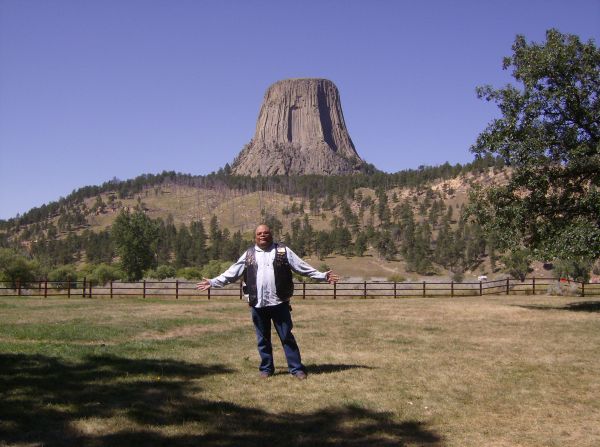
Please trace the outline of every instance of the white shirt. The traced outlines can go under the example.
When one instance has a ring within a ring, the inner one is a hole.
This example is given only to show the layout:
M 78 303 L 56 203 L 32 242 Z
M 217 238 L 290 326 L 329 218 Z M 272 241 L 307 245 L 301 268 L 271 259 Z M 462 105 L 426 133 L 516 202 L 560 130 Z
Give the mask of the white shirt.
M 276 244 L 272 244 L 266 251 L 255 245 L 255 256 L 257 267 L 257 276 L 256 280 L 257 292 L 257 308 L 281 304 L 282 302 L 276 293 L 275 278 L 273 264 L 275 259 L 276 249 Z M 210 280 L 211 287 L 220 288 L 235 281 L 242 276 L 245 269 L 246 251 L 238 260 L 222 274 Z M 287 259 L 292 270 L 297 273 L 318 280 L 326 280 L 326 273 L 318 271 L 295 254 L 290 248 L 286 246 Z

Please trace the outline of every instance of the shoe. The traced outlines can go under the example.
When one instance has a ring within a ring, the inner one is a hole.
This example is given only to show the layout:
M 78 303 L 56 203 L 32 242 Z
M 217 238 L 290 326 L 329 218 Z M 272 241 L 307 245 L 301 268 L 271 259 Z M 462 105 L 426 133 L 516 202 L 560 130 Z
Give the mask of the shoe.
M 262 379 L 266 379 L 272 376 L 273 374 L 273 373 L 266 371 L 260 371 L 259 376 Z
M 307 379 L 307 375 L 306 373 L 302 371 L 299 371 L 293 375 L 296 379 L 301 380 L 305 380 Z

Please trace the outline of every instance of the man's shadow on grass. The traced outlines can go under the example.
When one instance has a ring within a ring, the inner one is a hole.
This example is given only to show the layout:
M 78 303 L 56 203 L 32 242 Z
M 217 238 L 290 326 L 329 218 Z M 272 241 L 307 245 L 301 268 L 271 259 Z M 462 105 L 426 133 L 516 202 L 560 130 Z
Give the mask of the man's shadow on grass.
M 563 306 L 536 305 L 520 305 L 517 307 L 533 310 L 563 310 L 577 312 L 600 312 L 600 301 L 584 301 L 578 302 L 569 303 Z
M 327 374 L 340 372 L 355 369 L 375 369 L 372 367 L 363 365 L 351 364 L 314 364 L 306 366 L 309 374 L 314 375 Z
M 201 390 L 202 379 L 212 375 L 233 373 L 221 365 L 202 365 L 171 360 L 133 359 L 105 355 L 87 357 L 77 363 L 42 355 L 0 354 L 0 444 L 41 444 L 49 447 L 80 445 L 107 446 L 230 446 L 244 447 L 278 445 L 303 446 L 365 445 L 382 446 L 400 446 L 407 443 L 429 446 L 441 446 L 441 437 L 418 421 L 395 422 L 390 415 L 355 406 L 334 406 L 308 413 L 270 413 L 260 409 L 195 397 Z M 338 369 L 353 365 L 329 365 Z

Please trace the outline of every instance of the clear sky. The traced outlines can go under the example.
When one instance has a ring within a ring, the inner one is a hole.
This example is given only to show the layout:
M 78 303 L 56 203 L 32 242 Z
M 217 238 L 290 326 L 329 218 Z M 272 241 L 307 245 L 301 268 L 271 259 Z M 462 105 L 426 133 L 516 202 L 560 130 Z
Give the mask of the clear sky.
M 425 0 L 421 1 L 361 0 L 0 0 L 0 219 L 6 219 L 65 196 L 84 185 L 97 185 L 116 177 L 124 181 L 142 174 L 169 170 L 196 175 L 208 174 L 231 162 L 253 135 L 263 95 L 270 84 L 285 78 L 322 77 L 332 80 L 339 89 L 346 123 L 360 157 L 387 173 L 432 164 L 472 162 L 469 147 L 498 111 L 495 106 L 476 98 L 475 87 L 486 83 L 499 87 L 512 80 L 501 67 L 517 34 L 523 34 L 528 41 L 544 42 L 546 29 L 553 27 L 600 43 L 600 0 Z

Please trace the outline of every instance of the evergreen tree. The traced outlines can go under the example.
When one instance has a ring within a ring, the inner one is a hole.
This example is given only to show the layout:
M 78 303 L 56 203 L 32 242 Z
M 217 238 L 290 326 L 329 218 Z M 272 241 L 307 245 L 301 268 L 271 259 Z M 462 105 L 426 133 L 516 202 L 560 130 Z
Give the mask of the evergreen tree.
M 121 259 L 122 268 L 129 280 L 138 280 L 142 278 L 144 271 L 156 266 L 156 248 L 158 232 L 158 226 L 140 210 L 133 213 L 125 212 L 120 213 L 113 225 L 111 231 L 111 236 L 115 244 L 118 253 Z

